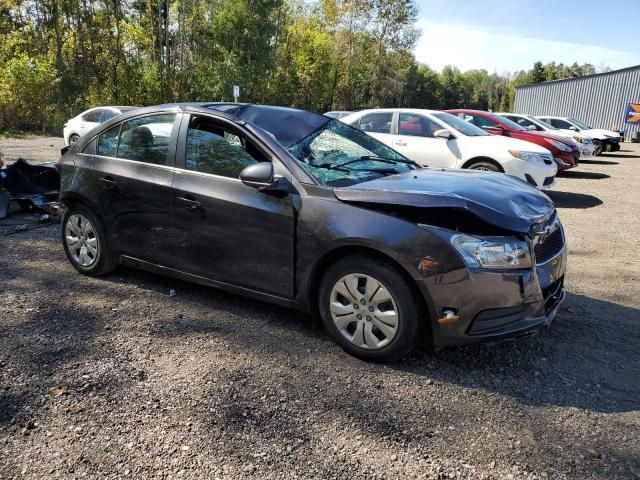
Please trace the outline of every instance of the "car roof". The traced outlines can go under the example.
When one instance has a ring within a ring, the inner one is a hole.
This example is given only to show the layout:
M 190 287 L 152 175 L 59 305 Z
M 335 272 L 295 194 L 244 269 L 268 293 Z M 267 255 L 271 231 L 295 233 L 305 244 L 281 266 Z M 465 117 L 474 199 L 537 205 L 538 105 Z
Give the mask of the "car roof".
M 442 113 L 442 111 L 438 110 L 425 109 L 413 108 L 381 108 L 377 109 L 369 109 L 361 110 L 357 112 L 354 112 L 354 114 L 359 114 L 379 112 L 389 112 L 410 113 L 426 113 L 431 114 L 438 113 Z

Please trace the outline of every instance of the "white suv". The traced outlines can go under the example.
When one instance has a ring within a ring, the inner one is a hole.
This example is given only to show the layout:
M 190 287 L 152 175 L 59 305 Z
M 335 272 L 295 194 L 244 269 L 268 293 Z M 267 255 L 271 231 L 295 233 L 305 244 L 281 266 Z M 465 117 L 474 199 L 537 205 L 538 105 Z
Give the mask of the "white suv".
M 503 172 L 517 177 L 540 189 L 550 189 L 554 184 L 557 167 L 549 150 L 532 143 L 502 136 L 494 136 L 466 121 L 445 112 L 417 109 L 379 109 L 361 111 L 340 119 L 343 122 L 359 128 L 414 161 L 424 166 L 439 168 L 464 168 L 499 172 Z

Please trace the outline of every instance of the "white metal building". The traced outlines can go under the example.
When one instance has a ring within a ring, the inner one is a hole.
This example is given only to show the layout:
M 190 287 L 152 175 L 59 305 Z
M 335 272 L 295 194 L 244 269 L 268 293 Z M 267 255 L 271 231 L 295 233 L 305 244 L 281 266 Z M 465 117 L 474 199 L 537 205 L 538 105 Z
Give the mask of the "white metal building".
M 640 104 L 640 65 L 604 73 L 527 85 L 516 88 L 514 112 L 535 115 L 548 115 L 573 117 L 594 128 L 601 128 L 625 131 L 625 142 L 636 138 L 640 129 L 640 122 L 632 123 L 625 123 L 627 108 L 630 103 Z

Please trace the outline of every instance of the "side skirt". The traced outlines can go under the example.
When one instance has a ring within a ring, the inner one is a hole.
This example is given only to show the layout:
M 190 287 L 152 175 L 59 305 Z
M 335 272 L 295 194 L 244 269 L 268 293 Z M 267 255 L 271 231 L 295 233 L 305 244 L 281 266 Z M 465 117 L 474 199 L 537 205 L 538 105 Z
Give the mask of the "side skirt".
M 184 272 L 166 267 L 121 254 L 120 259 L 121 264 L 151 272 L 160 274 L 203 285 L 212 287 L 236 294 L 294 309 L 299 309 L 299 306 L 293 301 L 289 299 L 222 282 Z

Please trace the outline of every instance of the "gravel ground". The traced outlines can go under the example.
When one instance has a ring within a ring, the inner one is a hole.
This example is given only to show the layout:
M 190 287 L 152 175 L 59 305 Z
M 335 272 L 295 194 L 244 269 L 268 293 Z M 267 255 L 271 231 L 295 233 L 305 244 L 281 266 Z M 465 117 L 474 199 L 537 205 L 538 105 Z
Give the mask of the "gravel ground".
M 34 222 L 27 214 L 15 214 L 0 223 L 0 246 L 0 478 L 306 478 L 623 479 L 640 478 L 640 269 L 639 259 L 640 146 L 624 144 L 623 151 L 598 157 L 560 178 L 553 193 L 569 236 L 568 298 L 550 329 L 526 341 L 421 352 L 404 362 L 387 365 L 367 364 L 345 354 L 326 336 L 315 319 L 271 305 L 176 280 L 124 268 L 105 278 L 93 279 L 79 276 L 66 260 L 58 238 L 58 224 L 16 233 L 15 224 Z M 19 156 L 55 161 L 61 139 L 0 140 L 9 161 Z

